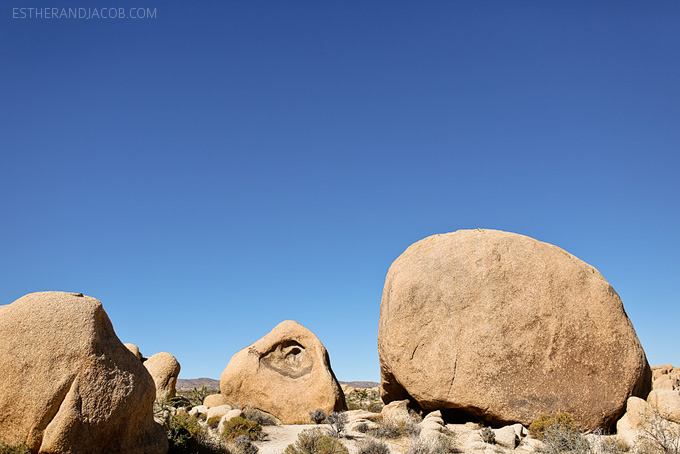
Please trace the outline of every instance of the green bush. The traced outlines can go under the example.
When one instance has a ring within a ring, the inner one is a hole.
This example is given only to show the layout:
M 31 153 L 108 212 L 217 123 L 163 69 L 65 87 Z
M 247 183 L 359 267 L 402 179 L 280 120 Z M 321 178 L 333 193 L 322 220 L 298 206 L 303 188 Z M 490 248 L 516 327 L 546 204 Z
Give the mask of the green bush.
M 165 421 L 165 425 L 170 447 L 170 453 L 182 453 L 187 451 L 192 447 L 200 443 L 202 439 L 206 437 L 206 429 L 201 426 L 196 418 L 185 413 L 178 414 L 169 414 Z
M 243 411 L 243 418 L 256 422 L 262 426 L 268 426 L 277 425 L 276 418 L 270 414 L 259 410 L 248 405 Z
M 31 454 L 30 449 L 23 443 L 19 443 L 11 445 L 4 442 L 0 440 L 0 454 Z
M 539 415 L 539 417 L 530 424 L 529 431 L 537 438 L 543 440 L 546 431 L 553 426 L 558 426 L 563 429 L 574 432 L 578 432 L 579 428 L 570 414 L 565 412 L 556 414 L 554 417 L 544 414 Z
M 260 439 L 262 435 L 262 426 L 256 422 L 240 417 L 235 417 L 225 423 L 221 436 L 227 440 L 233 440 L 240 436 L 244 436 L 252 441 Z
M 319 428 L 307 429 L 300 433 L 295 443 L 287 446 L 283 454 L 348 454 L 348 451 L 344 444 L 337 439 L 325 434 Z

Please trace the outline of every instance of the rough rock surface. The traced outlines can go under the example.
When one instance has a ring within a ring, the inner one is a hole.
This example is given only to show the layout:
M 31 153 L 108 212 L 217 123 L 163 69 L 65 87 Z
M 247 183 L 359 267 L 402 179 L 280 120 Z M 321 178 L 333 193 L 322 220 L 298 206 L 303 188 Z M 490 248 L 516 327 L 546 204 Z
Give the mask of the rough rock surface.
M 445 417 L 479 418 L 496 426 L 517 422 L 528 425 L 541 413 L 569 412 L 585 429 L 608 428 L 624 413 L 627 397 L 634 396 L 646 397 L 651 385 L 651 372 L 643 350 L 618 295 L 596 269 L 558 247 L 513 233 L 477 229 L 432 236 L 411 245 L 390 267 L 383 292 L 379 326 L 378 345 L 381 367 L 382 397 L 385 402 L 408 399 L 427 410 L 449 409 Z
M 332 370 L 328 354 L 324 346 L 311 331 L 294 321 L 283 321 L 260 340 L 236 353 L 231 359 L 221 376 L 220 385 L 221 391 L 227 402 L 236 408 L 244 408 L 248 405 L 276 416 L 284 425 L 309 421 L 308 411 L 320 408 L 328 414 L 332 412 L 346 409 L 344 395 Z
M 179 363 L 175 357 L 171 354 L 166 352 L 161 352 L 155 354 L 150 357 L 143 363 L 144 367 L 148 370 L 154 381 L 156 389 L 157 398 L 162 399 L 170 399 L 176 396 L 176 382 L 181 368 Z
M 0 307 L 0 429 L 0 439 L 10 443 L 24 441 L 33 452 L 83 454 L 96 452 L 116 454 L 159 454 L 167 452 L 168 446 L 165 430 L 153 421 L 154 382 L 141 362 L 132 355 L 115 334 L 113 327 L 100 302 L 94 298 L 65 292 L 41 292 L 27 295 L 8 305 Z

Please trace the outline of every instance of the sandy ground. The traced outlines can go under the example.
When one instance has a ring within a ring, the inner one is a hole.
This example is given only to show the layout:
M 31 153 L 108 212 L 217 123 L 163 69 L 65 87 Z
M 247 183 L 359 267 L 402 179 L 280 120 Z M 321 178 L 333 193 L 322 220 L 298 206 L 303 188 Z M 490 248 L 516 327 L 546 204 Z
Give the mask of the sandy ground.
M 316 428 L 331 428 L 326 424 L 318 425 L 292 425 L 264 426 L 263 431 L 267 436 L 265 440 L 259 441 L 254 443 L 259 449 L 259 454 L 282 454 L 287 446 L 295 442 L 300 432 L 307 429 Z M 347 447 L 350 454 L 358 454 L 358 444 L 365 436 L 357 432 L 350 432 L 339 440 Z M 397 446 L 397 444 L 389 443 L 393 453 L 403 452 L 406 446 Z

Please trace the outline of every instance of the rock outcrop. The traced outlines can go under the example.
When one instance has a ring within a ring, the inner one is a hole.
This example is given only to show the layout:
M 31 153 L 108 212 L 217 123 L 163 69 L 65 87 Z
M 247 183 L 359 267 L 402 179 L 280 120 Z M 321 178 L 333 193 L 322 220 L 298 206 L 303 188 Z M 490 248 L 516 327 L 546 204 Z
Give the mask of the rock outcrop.
M 346 409 L 343 392 L 331 368 L 328 354 L 324 346 L 311 331 L 294 321 L 283 321 L 260 340 L 236 353 L 231 359 L 221 376 L 220 384 L 221 392 L 227 403 L 236 408 L 244 408 L 250 406 L 274 415 L 284 424 L 300 423 L 310 421 L 308 411 L 320 408 L 328 414 L 332 412 Z
M 140 361 L 143 359 L 143 355 L 142 355 L 138 346 L 134 344 L 130 343 L 125 343 L 124 346 L 137 357 Z
M 171 354 L 166 352 L 161 352 L 153 355 L 144 361 L 143 365 L 147 369 L 154 381 L 156 389 L 156 396 L 160 399 L 171 399 L 176 396 L 176 382 L 181 368 L 179 363 L 175 357 Z
M 647 397 L 651 384 L 651 372 L 643 350 L 617 293 L 596 269 L 558 247 L 513 233 L 477 229 L 432 236 L 411 245 L 391 266 L 386 279 L 381 306 L 378 341 L 382 383 L 382 397 L 385 402 L 408 399 L 426 410 L 446 410 L 445 417 L 477 418 L 497 426 L 518 422 L 527 425 L 542 413 L 570 412 L 585 429 L 610 428 L 625 410 L 626 400 L 631 396 Z
M 56 292 L 41 292 L 27 295 L 8 305 L 0 307 L 0 429 L 0 439 L 8 443 L 25 442 L 33 452 L 56 454 L 62 453 L 163 454 L 169 449 L 164 429 L 153 421 L 153 406 L 155 391 L 153 380 L 141 363 L 119 340 L 99 300 L 79 294 Z

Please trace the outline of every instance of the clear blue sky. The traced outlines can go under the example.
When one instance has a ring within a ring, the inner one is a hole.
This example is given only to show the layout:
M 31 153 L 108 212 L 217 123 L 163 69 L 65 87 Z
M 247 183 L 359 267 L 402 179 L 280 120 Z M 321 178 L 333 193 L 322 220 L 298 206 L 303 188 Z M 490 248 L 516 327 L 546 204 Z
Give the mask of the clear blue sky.
M 168 350 L 182 362 L 181 378 L 218 377 L 233 353 L 262 337 L 282 319 L 295 319 L 315 332 L 328 349 L 335 372 L 340 380 L 380 380 L 376 341 L 381 292 L 389 265 L 412 243 L 432 234 L 477 227 L 514 231 L 560 246 L 599 269 L 618 291 L 652 364 L 680 363 L 677 341 L 680 310 L 680 1 L 441 1 L 423 2 L 303 1 L 176 1 L 99 2 L 7 0 L 0 10 L 0 299 L 5 304 L 33 291 L 54 290 L 81 292 L 101 299 L 121 340 L 138 344 L 145 355 Z M 13 7 L 156 8 L 155 19 L 19 19 Z

